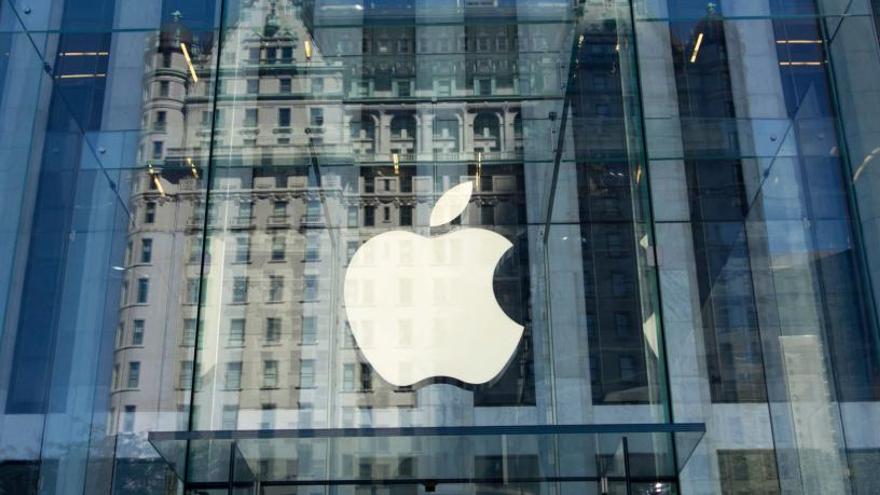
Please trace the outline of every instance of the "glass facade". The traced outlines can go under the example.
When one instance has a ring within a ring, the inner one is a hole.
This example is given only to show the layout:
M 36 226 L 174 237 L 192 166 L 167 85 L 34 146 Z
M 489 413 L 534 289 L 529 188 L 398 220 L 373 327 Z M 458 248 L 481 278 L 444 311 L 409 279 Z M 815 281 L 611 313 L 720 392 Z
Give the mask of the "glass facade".
M 880 173 L 873 161 L 880 150 L 880 3 L 866 0 L 146 0 L 1 0 L 0 10 L 0 307 L 0 494 L 52 494 L 584 493 L 591 494 L 867 494 L 880 492 L 880 338 L 875 287 L 880 281 Z

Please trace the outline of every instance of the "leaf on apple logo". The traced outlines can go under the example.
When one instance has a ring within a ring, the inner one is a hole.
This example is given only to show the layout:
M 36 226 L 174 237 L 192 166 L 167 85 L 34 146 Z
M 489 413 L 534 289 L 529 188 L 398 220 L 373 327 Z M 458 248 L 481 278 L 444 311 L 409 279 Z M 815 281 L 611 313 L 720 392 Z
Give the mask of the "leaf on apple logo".
M 436 227 L 448 223 L 458 216 L 463 212 L 470 200 L 473 189 L 473 182 L 467 181 L 450 189 L 440 197 L 432 210 L 430 217 L 430 227 Z

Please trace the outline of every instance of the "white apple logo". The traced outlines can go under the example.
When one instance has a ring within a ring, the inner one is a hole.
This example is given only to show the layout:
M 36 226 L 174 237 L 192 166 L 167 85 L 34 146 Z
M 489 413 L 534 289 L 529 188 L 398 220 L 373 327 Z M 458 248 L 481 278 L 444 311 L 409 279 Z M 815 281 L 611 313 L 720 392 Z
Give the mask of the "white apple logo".
M 496 265 L 501 257 L 512 245 L 505 237 L 485 229 L 463 228 L 432 238 L 403 231 L 387 232 L 371 238 L 353 255 L 344 279 L 344 302 L 352 332 L 363 354 L 377 372 L 388 382 L 397 386 L 410 385 L 430 377 L 446 376 L 471 384 L 486 383 L 499 374 L 513 355 L 524 329 L 503 312 L 494 295 L 493 278 Z M 440 198 L 431 213 L 430 227 L 443 225 L 458 216 L 468 204 L 474 185 L 469 181 L 452 188 Z

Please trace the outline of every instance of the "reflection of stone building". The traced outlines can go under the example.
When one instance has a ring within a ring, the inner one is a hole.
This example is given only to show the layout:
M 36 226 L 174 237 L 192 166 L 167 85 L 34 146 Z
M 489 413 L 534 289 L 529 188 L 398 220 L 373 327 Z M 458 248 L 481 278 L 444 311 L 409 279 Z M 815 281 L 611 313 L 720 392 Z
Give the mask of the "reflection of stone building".
M 528 276 L 522 169 L 523 128 L 513 54 L 517 47 L 516 30 L 491 27 L 468 36 L 474 55 L 443 55 L 447 60 L 419 69 L 408 53 L 443 54 L 463 40 L 456 38 L 417 38 L 411 30 L 363 32 L 361 44 L 336 36 L 331 47 L 314 41 L 293 12 L 271 9 L 259 33 L 233 33 L 237 49 L 226 45 L 216 82 L 210 36 L 193 35 L 175 18 L 147 53 L 143 129 L 138 158 L 145 167 L 132 196 L 133 221 L 130 231 L 115 367 L 113 401 L 116 431 L 186 428 L 191 388 L 196 385 L 194 429 L 240 429 L 367 425 L 384 421 L 379 416 L 416 405 L 413 391 L 387 386 L 362 359 L 347 327 L 341 305 L 341 281 L 346 262 L 362 242 L 393 227 L 423 231 L 435 197 L 462 179 L 474 180 L 478 190 L 460 223 L 491 226 L 515 242 L 514 254 L 498 268 L 495 290 L 504 309 L 518 321 L 527 321 Z M 526 338 L 513 362 L 495 385 L 477 388 L 476 405 L 527 405 L 534 402 L 530 338 Z M 202 396 L 211 396 L 210 417 L 203 416 Z M 364 49 L 355 63 L 344 50 Z M 444 97 L 428 106 L 422 102 L 428 94 Z M 421 70 L 430 70 L 429 85 L 420 78 Z M 438 69 L 456 76 L 435 78 Z M 209 152 L 213 168 L 207 184 Z

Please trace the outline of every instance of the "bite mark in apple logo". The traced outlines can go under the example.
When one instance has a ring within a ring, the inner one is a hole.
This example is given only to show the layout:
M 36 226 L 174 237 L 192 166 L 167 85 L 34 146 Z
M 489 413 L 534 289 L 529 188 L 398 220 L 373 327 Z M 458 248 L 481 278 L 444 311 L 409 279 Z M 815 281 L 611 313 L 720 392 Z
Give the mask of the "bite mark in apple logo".
M 525 328 L 510 318 L 500 307 L 494 293 L 493 280 L 495 269 L 500 259 L 513 246 L 506 238 L 492 231 L 476 228 L 461 228 L 439 236 L 426 237 L 407 231 L 386 232 L 369 239 L 352 257 L 344 278 L 344 299 L 346 312 L 353 335 L 364 356 L 381 377 L 395 386 L 407 386 L 432 377 L 448 377 L 473 385 L 487 383 L 501 373 L 514 353 Z M 450 222 L 466 208 L 473 191 L 473 183 L 468 181 L 451 188 L 438 200 L 431 213 L 430 226 L 437 227 Z

